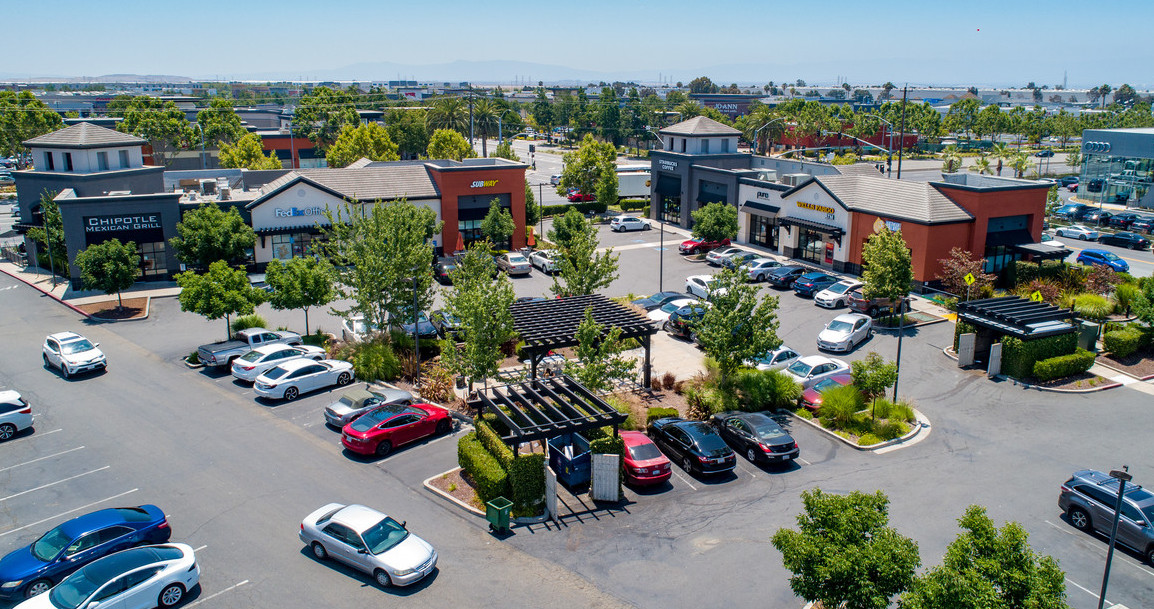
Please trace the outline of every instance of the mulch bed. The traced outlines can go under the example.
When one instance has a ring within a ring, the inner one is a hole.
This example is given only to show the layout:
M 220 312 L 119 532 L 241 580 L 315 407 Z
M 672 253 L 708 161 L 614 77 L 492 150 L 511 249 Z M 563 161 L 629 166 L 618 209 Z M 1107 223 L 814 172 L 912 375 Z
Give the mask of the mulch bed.
M 484 506 L 477 495 L 474 480 L 462 469 L 458 468 L 434 479 L 429 483 L 434 487 L 475 508 L 484 511 Z
M 89 304 L 77 305 L 79 309 L 96 318 L 106 320 L 124 320 L 144 317 L 146 311 L 148 298 L 124 298 L 123 307 L 119 307 L 117 300 Z
M 1154 359 L 1150 359 L 1153 354 L 1148 351 L 1139 351 L 1128 356 L 1119 358 L 1112 355 L 1104 354 L 1099 356 L 1107 366 L 1117 369 L 1139 378 L 1144 378 L 1150 376 L 1154 376 Z
M 1084 372 L 1072 376 L 1045 382 L 1036 382 L 1033 378 L 1026 381 L 1039 387 L 1054 389 L 1089 389 L 1112 383 L 1110 380 L 1089 372 Z

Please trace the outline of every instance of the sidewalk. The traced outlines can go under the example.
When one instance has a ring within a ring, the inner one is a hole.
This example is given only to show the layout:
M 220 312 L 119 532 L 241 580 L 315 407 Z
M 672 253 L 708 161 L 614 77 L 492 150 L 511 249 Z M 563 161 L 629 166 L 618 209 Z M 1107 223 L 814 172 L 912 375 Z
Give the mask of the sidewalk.
M 47 270 L 29 266 L 23 267 L 3 259 L 0 263 L 0 272 L 12 277 L 67 305 L 74 306 L 117 300 L 116 294 L 108 295 L 96 290 L 74 290 L 66 278 L 55 276 L 56 284 L 54 287 L 52 277 Z M 122 292 L 122 297 L 129 298 L 151 297 L 155 298 L 177 296 L 181 290 L 173 281 L 165 282 L 141 282 Z

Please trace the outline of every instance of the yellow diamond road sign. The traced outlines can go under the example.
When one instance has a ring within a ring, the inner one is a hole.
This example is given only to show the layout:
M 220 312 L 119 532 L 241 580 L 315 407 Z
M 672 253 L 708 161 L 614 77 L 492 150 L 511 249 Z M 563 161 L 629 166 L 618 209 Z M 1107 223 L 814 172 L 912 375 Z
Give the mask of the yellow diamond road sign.
M 1030 299 L 1035 302 L 1043 302 L 1043 297 L 1040 291 L 1036 290 L 1030 294 Z
M 976 280 L 976 279 L 972 273 L 968 273 L 964 278 L 964 282 L 965 281 L 967 285 L 972 285 Z

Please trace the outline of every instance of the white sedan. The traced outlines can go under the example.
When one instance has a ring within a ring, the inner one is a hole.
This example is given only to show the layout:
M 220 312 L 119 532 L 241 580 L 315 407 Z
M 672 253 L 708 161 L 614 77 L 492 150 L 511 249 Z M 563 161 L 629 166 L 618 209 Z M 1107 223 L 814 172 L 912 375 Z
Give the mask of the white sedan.
M 736 247 L 722 247 L 710 251 L 707 255 L 706 258 L 707 263 L 715 266 L 719 266 L 723 265 L 725 260 L 731 256 L 746 251 Z
M 817 347 L 822 350 L 848 353 L 872 335 L 872 319 L 866 315 L 855 313 L 849 313 L 836 316 L 819 334 L 817 338 Z
M 696 275 L 687 277 L 686 282 L 685 291 L 690 294 L 704 299 L 708 299 L 711 293 L 718 289 L 716 286 L 717 280 L 713 275 Z
M 32 597 L 16 606 L 22 609 L 64 609 L 106 607 L 112 609 L 150 609 L 154 607 L 165 609 L 178 605 L 188 592 L 198 584 L 201 572 L 192 547 L 182 543 L 139 546 L 114 553 L 86 565 L 65 578 L 47 592 Z
M 742 267 L 747 271 L 750 281 L 763 282 L 772 270 L 782 266 L 781 262 L 768 258 L 763 257 L 754 259 L 745 263 Z
M 335 385 L 343 386 L 350 383 L 354 376 L 352 363 L 338 360 L 327 360 L 317 361 L 302 358 L 287 361 L 272 368 L 256 378 L 254 385 L 256 394 L 263 397 L 290 400 L 295 400 L 300 394 Z
M 683 298 L 671 301 L 652 311 L 647 314 L 648 319 L 662 324 L 667 321 L 672 313 L 680 308 L 700 302 L 694 298 Z
M 1057 236 L 1072 238 L 1084 241 L 1092 241 L 1097 240 L 1099 236 L 1099 232 L 1083 225 L 1071 225 L 1058 228 L 1056 231 Z
M 819 356 L 807 356 L 799 359 L 785 369 L 785 373 L 795 380 L 805 388 L 809 387 L 826 378 L 838 375 L 850 374 L 850 367 L 845 361 Z
M 438 555 L 429 543 L 408 531 L 405 522 L 399 522 L 383 513 L 363 505 L 331 503 L 320 508 L 305 517 L 300 526 L 299 539 L 308 547 L 311 554 L 318 560 L 332 559 L 372 575 L 375 581 L 382 587 L 410 585 L 422 579 L 436 568 Z
M 559 270 L 557 256 L 556 252 L 552 250 L 538 250 L 529 255 L 529 259 L 531 266 L 538 268 L 543 272 L 547 274 L 555 273 Z
M 759 370 L 783 369 L 790 365 L 801 357 L 798 353 L 787 346 L 783 345 L 771 352 L 751 363 Z
M 814 297 L 814 303 L 819 306 L 826 308 L 840 308 L 848 305 L 849 301 L 849 294 L 854 290 L 862 287 L 864 283 L 851 279 L 843 280 L 829 287 L 818 292 Z
M 231 374 L 239 380 L 247 382 L 254 382 L 257 377 L 273 367 L 287 361 L 299 358 L 305 358 L 313 360 L 320 360 L 325 358 L 326 351 L 322 348 L 309 345 L 290 346 L 282 344 L 262 345 L 234 360 L 231 369 Z
M 613 217 L 609 227 L 616 232 L 621 232 L 637 230 L 651 230 L 651 225 L 640 218 L 624 215 Z

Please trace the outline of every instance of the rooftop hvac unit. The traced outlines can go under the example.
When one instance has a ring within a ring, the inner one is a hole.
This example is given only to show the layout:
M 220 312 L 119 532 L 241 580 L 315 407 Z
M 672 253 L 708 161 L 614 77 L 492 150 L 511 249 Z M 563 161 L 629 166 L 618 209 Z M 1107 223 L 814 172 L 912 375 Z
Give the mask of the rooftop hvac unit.
M 231 200 L 231 187 L 225 186 L 219 189 L 220 196 L 220 200 L 224 201 Z
M 806 173 L 794 173 L 792 174 L 785 174 L 782 178 L 782 183 L 794 187 L 804 183 L 813 177 Z

